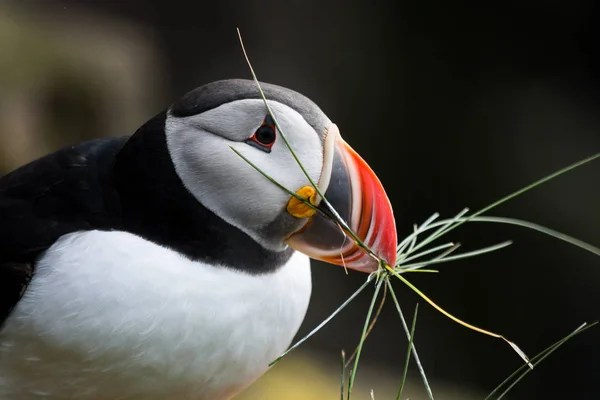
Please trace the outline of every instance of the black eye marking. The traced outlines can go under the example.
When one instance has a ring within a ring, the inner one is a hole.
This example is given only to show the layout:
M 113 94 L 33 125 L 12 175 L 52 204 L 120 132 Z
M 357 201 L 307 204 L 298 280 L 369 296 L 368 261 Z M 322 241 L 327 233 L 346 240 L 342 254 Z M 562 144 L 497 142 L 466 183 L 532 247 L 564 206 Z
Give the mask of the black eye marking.
M 261 125 L 256 131 L 252 137 L 246 140 L 246 143 L 266 152 L 269 153 L 271 152 L 271 148 L 275 142 L 276 138 L 276 127 L 274 122 L 270 115 L 267 115 Z

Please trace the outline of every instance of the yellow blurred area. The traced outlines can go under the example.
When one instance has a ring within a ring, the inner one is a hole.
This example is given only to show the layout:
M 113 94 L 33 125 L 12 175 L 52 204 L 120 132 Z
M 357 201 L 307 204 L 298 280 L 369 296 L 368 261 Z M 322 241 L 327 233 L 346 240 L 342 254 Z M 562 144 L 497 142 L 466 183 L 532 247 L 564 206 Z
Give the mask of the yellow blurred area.
M 340 366 L 333 361 L 326 361 L 314 354 L 300 350 L 287 356 L 276 365 L 266 374 L 244 392 L 236 397 L 235 400 L 307 400 L 340 399 Z M 397 370 L 395 374 L 360 363 L 356 378 L 356 384 L 352 393 L 352 399 L 370 400 L 372 389 L 376 400 L 390 400 L 396 398 L 398 387 L 401 380 L 401 370 Z M 464 387 L 453 387 L 435 384 L 433 388 L 436 399 L 447 400 L 462 400 L 481 399 L 485 397 L 484 393 L 467 392 Z M 420 400 L 428 399 L 422 382 L 418 375 L 408 379 L 403 392 L 402 399 Z M 404 363 L 400 360 L 398 366 Z

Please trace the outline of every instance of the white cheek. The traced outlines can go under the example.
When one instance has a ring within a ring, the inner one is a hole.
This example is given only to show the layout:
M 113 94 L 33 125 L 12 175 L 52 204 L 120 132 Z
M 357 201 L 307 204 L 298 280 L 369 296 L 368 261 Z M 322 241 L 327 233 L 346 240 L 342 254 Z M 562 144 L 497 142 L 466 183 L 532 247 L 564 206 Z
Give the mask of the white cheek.
M 168 147 L 177 172 L 185 186 L 204 206 L 225 220 L 248 234 L 260 243 L 269 247 L 258 234 L 261 228 L 273 221 L 285 208 L 290 195 L 269 181 L 233 151 L 230 146 L 237 150 L 263 171 L 285 187 L 294 192 L 310 183 L 296 162 L 279 133 L 270 153 L 266 153 L 243 142 L 230 141 L 218 135 L 191 126 L 186 121 L 168 117 L 166 125 Z M 300 114 L 288 107 L 279 103 L 270 102 L 274 112 L 290 144 L 313 180 L 318 180 L 323 164 L 323 154 L 319 136 Z M 251 130 L 246 137 L 253 135 Z

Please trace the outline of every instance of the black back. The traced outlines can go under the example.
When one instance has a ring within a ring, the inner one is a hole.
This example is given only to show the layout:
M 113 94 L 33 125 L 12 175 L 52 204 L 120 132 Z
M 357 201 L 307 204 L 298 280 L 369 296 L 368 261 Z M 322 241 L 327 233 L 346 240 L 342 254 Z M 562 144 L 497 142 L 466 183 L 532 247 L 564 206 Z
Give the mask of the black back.
M 35 271 L 35 260 L 61 236 L 71 232 L 91 230 L 124 230 L 173 249 L 193 259 L 240 269 L 250 273 L 264 273 L 275 270 L 290 258 L 292 250 L 277 253 L 265 249 L 244 233 L 230 225 L 200 204 L 184 187 L 176 173 L 167 148 L 164 127 L 166 113 L 161 113 L 141 127 L 132 137 L 99 139 L 69 147 L 25 165 L 0 179 L 0 324 L 3 322 L 22 295 Z
M 92 141 L 67 148 L 46 156 L 22 167 L 0 179 L 0 323 L 4 320 L 21 296 L 33 274 L 35 261 L 39 254 L 48 248 L 62 235 L 76 231 L 95 229 L 108 229 L 119 224 L 120 207 L 117 194 L 111 188 L 110 166 L 115 156 L 125 143 L 126 138 L 112 138 Z

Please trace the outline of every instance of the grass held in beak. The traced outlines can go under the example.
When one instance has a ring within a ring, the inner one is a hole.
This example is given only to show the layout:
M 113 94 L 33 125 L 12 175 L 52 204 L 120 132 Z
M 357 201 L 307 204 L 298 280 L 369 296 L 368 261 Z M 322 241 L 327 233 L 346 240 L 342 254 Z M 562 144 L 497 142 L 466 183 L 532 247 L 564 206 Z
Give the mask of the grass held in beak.
M 458 260 L 498 250 L 509 245 L 508 241 L 482 249 L 450 256 L 458 249 L 459 244 L 449 243 L 426 249 L 432 243 L 464 223 L 471 222 L 496 222 L 516 225 L 536 230 L 600 255 L 600 248 L 555 231 L 525 221 L 507 218 L 482 216 L 487 211 L 575 168 L 600 158 L 599 153 L 539 180 L 470 215 L 467 208 L 451 219 L 435 222 L 439 215 L 435 214 L 419 227 L 415 225 L 414 232 L 396 245 L 395 224 L 384 216 L 391 216 L 391 205 L 388 213 L 384 202 L 379 195 L 383 194 L 388 205 L 389 201 L 380 183 L 369 168 L 359 167 L 357 172 L 353 167 L 365 162 L 351 149 L 340 150 L 339 161 L 344 163 L 347 180 L 353 179 L 352 183 L 346 183 L 346 192 L 365 189 L 371 201 L 364 201 L 363 197 L 352 194 L 350 201 L 335 197 L 344 190 L 322 192 L 319 187 L 309 176 L 291 147 L 267 102 L 247 55 L 238 28 L 238 33 L 244 54 L 266 108 L 273 119 L 284 141 L 321 201 L 316 207 L 310 199 L 280 185 L 236 151 L 243 158 L 257 171 L 315 212 L 304 229 L 299 232 L 294 245 L 308 254 L 312 252 L 318 259 L 343 265 L 360 271 L 371 272 L 366 281 L 357 291 L 317 327 L 269 365 L 274 364 L 309 338 L 334 317 L 373 281 L 377 282 L 375 291 L 357 350 L 354 366 L 349 377 L 348 400 L 352 391 L 362 346 L 372 327 L 371 316 L 379 290 L 384 280 L 393 298 L 409 342 L 409 348 L 418 366 L 429 398 L 433 399 L 432 392 L 417 354 L 414 342 L 414 321 L 410 332 L 390 282 L 390 277 L 396 277 L 444 315 L 467 328 L 506 341 L 519 355 L 532 370 L 533 364 L 517 346 L 503 336 L 466 323 L 444 310 L 402 276 L 406 272 L 426 271 L 424 267 L 433 264 Z M 329 235 L 335 227 L 338 234 L 338 247 L 334 250 L 333 239 L 318 238 L 318 235 Z M 419 236 L 435 228 L 434 232 L 419 242 Z M 394 251 L 390 252 L 390 242 L 393 234 Z M 580 328 L 565 340 L 584 330 Z M 531 359 L 541 361 L 550 351 L 542 357 Z M 384 237 L 385 245 L 377 239 Z M 372 262 L 366 262 L 364 257 L 371 258 Z M 344 186 L 343 178 L 339 186 Z M 295 234 L 288 239 L 293 241 Z M 355 179 L 359 183 L 353 185 Z M 332 198 L 328 200 L 328 192 Z

